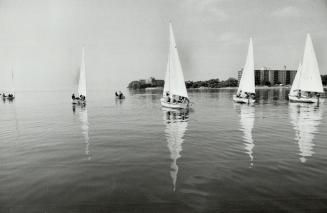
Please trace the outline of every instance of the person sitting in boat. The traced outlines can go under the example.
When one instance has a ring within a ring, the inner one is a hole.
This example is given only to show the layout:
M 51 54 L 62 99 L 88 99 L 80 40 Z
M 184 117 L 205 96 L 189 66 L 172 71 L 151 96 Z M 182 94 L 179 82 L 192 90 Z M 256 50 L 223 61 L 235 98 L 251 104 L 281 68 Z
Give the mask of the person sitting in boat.
M 297 96 L 299 99 L 301 96 L 301 90 L 299 90 Z
M 115 96 L 118 97 L 119 95 L 116 90 L 115 92 Z
M 72 95 L 72 100 L 76 100 L 74 99 L 76 98 L 74 92 Z
M 310 92 L 308 92 L 307 95 L 309 98 L 312 98 L 312 93 Z
M 176 103 L 177 101 L 176 100 L 176 96 L 174 94 L 172 98 L 172 103 Z
M 13 97 L 13 94 L 8 94 L 8 97 L 11 98 Z
M 242 90 L 240 90 L 239 93 L 237 93 L 236 97 L 240 98 L 242 93 Z
M 2 95 L 3 97 L 7 97 L 4 92 Z
M 245 91 L 245 96 L 248 100 L 249 99 L 250 95 L 246 92 Z
M 169 103 L 171 100 L 169 94 L 169 92 L 167 92 L 165 93 L 166 97 L 165 95 L 165 101 Z
M 123 98 L 123 94 L 120 90 L 119 92 L 119 98 L 122 99 Z

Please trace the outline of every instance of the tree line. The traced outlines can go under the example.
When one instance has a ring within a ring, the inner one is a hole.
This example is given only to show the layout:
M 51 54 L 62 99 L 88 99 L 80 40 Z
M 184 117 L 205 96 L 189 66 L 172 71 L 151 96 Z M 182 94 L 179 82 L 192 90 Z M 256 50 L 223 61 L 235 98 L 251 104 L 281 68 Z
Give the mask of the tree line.
M 225 81 L 221 81 L 217 78 L 218 79 L 212 79 L 204 81 L 187 81 L 185 82 L 186 88 L 199 88 L 203 87 L 208 88 L 212 88 L 233 87 L 237 87 L 238 85 L 238 80 L 234 78 L 229 78 Z M 128 88 L 133 89 L 142 89 L 154 87 L 164 87 L 164 80 L 158 80 L 152 77 L 148 80 L 143 80 L 133 81 L 128 84 Z M 327 75 L 321 75 L 322 82 L 325 87 L 327 84 Z M 261 85 L 271 86 L 271 82 L 266 82 L 262 84 Z
M 217 78 L 218 79 L 212 79 L 204 81 L 187 81 L 185 82 L 186 88 L 198 88 L 202 87 L 211 88 L 233 87 L 238 87 L 238 80 L 234 78 L 229 78 L 225 81 L 221 81 Z M 131 89 L 142 89 L 154 87 L 163 87 L 164 85 L 164 80 L 158 80 L 152 77 L 148 80 L 143 80 L 133 81 L 128 84 L 128 88 Z

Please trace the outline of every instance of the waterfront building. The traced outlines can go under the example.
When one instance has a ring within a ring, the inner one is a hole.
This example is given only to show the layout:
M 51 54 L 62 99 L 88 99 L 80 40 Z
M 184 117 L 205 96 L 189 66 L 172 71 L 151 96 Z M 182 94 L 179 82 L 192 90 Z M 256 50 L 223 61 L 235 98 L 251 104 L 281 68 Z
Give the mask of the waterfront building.
M 285 66 L 283 70 L 273 70 L 266 67 L 261 67 L 263 68 L 254 70 L 255 74 L 255 85 L 273 85 L 280 84 L 287 85 L 291 85 L 294 79 L 296 74 L 296 70 L 287 70 Z M 243 70 L 239 70 L 241 71 L 238 71 L 238 81 L 240 81 L 242 74 Z

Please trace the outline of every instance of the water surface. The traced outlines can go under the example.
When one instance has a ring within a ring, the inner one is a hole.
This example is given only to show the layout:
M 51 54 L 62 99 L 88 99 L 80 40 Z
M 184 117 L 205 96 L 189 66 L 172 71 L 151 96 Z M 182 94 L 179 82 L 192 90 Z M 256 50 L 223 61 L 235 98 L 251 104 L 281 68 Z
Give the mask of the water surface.
M 169 111 L 161 109 L 160 104 L 161 90 L 131 91 L 124 100 L 117 100 L 108 92 L 90 91 L 88 97 L 88 104 L 84 107 L 71 107 L 69 92 L 19 92 L 13 102 L 0 102 L 0 212 L 237 212 L 241 211 L 256 212 L 274 212 L 278 211 L 297 212 L 327 212 L 327 119 L 326 114 L 327 100 L 317 105 L 289 103 L 287 99 L 288 89 L 257 90 L 258 100 L 254 106 L 236 104 L 231 101 L 235 90 L 190 90 L 189 95 L 192 102 L 192 109 L 188 111 Z

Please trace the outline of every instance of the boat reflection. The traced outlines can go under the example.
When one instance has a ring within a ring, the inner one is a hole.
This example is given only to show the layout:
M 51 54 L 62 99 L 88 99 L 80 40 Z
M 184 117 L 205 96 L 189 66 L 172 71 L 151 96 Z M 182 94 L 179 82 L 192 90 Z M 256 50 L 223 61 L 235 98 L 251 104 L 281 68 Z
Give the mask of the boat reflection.
M 171 168 L 170 173 L 173 183 L 173 191 L 175 191 L 176 187 L 176 182 L 178 173 L 178 169 L 177 160 L 181 157 L 182 145 L 184 141 L 184 136 L 187 129 L 188 123 L 189 114 L 189 110 L 174 110 L 174 111 L 166 109 L 163 109 L 164 114 L 163 118 L 166 126 L 165 131 L 165 133 L 167 141 L 167 145 L 170 152 L 170 157 L 172 161 L 171 164 Z
M 293 103 L 289 103 L 289 113 L 292 125 L 295 131 L 295 141 L 297 141 L 299 148 L 300 161 L 304 164 L 307 160 L 309 156 L 310 158 L 314 153 L 314 149 L 313 151 L 315 145 L 313 141 L 315 134 L 318 133 L 318 127 L 322 119 L 322 109 L 313 105 L 307 104 Z
M 73 105 L 73 110 L 74 114 L 78 113 L 77 114 L 81 123 L 81 128 L 84 139 L 85 147 L 85 155 L 87 156 L 88 160 L 91 160 L 91 157 L 89 149 L 89 144 L 90 146 L 89 139 L 89 127 L 88 118 L 87 109 L 85 105 Z
M 245 153 L 249 156 L 250 160 L 250 168 L 252 168 L 254 164 L 254 159 L 253 150 L 255 146 L 253 138 L 252 131 L 254 126 L 255 116 L 255 107 L 250 105 L 239 104 L 235 104 L 235 108 L 240 111 L 239 112 L 240 120 L 240 124 L 241 128 L 240 129 L 243 133 L 243 139 L 245 151 Z

